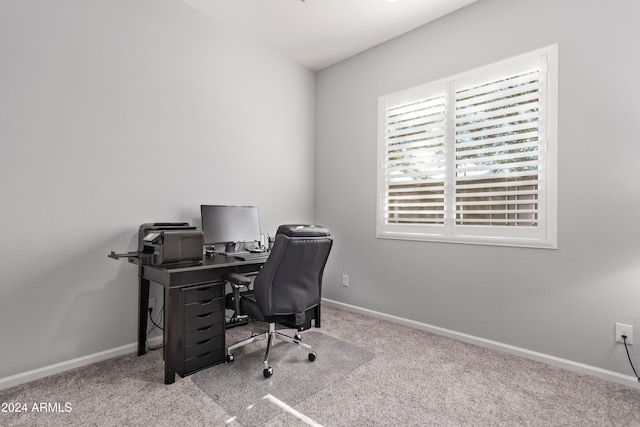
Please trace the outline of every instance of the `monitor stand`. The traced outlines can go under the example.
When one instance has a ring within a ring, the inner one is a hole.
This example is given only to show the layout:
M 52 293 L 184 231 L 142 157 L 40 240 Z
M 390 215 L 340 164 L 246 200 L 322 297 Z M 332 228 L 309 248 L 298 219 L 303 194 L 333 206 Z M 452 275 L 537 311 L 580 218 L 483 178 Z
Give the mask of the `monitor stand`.
M 249 253 L 245 250 L 236 250 L 237 248 L 237 243 L 239 242 L 229 242 L 225 244 L 225 249 L 223 253 L 222 251 L 222 254 L 228 256 L 232 256 L 245 254 Z

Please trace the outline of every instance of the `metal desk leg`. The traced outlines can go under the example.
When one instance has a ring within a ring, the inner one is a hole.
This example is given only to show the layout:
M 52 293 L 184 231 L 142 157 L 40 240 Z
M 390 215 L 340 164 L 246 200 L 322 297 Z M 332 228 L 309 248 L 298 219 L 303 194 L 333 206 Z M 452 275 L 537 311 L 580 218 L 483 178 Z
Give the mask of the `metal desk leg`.
M 138 345 L 137 356 L 143 356 L 146 352 L 147 316 L 148 314 L 148 305 L 150 281 L 142 277 L 142 265 L 139 268 L 139 306 L 138 329 Z

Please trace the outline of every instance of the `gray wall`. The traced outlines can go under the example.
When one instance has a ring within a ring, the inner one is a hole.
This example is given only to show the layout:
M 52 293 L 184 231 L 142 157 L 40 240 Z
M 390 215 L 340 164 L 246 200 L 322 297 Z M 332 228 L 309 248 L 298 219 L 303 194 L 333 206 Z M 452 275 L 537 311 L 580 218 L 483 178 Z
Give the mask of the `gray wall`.
M 0 289 L 0 378 L 136 342 L 137 300 L 137 269 L 126 262 L 107 259 L 108 251 L 135 250 L 138 224 L 155 221 L 199 221 L 201 203 L 255 204 L 260 207 L 264 232 L 274 232 L 279 222 L 313 221 L 315 74 L 235 34 L 206 16 L 175 0 L 0 0 Z
M 335 247 L 325 273 L 324 297 L 345 303 L 620 373 L 631 374 L 623 347 L 614 343 L 614 322 L 630 323 L 640 328 L 640 234 L 638 223 L 640 196 L 637 174 L 640 146 L 636 124 L 640 117 L 640 58 L 637 54 L 640 34 L 636 20 L 640 13 L 640 3 L 635 0 L 481 0 L 475 4 L 317 73 L 316 221 L 330 227 L 335 237 Z M 547 250 L 375 239 L 376 189 L 376 126 L 378 97 L 556 43 L 559 47 L 559 250 Z M 350 287 L 342 287 L 341 274 L 350 275 Z M 640 344 L 638 329 L 634 339 Z

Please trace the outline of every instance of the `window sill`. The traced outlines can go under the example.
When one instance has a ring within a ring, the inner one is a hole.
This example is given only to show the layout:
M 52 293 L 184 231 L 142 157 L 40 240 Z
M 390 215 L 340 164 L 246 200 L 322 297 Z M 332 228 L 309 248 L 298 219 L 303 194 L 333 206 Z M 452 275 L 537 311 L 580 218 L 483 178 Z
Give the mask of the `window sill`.
M 509 238 L 505 237 L 469 236 L 446 236 L 426 234 L 389 232 L 378 232 L 376 236 L 379 239 L 403 240 L 461 244 L 498 246 L 517 247 L 543 249 L 557 249 L 557 243 L 553 241 L 537 239 Z

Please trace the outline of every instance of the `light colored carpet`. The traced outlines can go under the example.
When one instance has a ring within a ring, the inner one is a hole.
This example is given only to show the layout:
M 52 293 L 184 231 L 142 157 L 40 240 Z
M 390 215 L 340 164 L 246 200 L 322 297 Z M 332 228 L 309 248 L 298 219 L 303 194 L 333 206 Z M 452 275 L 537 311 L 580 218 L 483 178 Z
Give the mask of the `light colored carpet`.
M 269 362 L 274 371 L 273 376 L 266 380 L 263 375 L 263 361 L 266 344 L 265 340 L 259 342 L 257 349 L 247 354 L 242 354 L 240 349 L 234 352 L 235 358 L 234 362 L 216 366 L 196 373 L 191 378 L 193 382 L 242 425 L 258 425 L 283 412 L 281 402 L 291 407 L 329 385 L 373 358 L 373 353 L 343 341 L 316 331 L 309 331 L 303 334 L 303 342 L 311 345 L 318 356 L 312 363 L 308 359 L 308 350 L 278 340 L 271 350 Z
M 323 306 L 322 333 L 370 351 L 375 357 L 292 407 L 295 413 L 284 410 L 262 426 L 307 426 L 311 421 L 326 426 L 622 426 L 640 427 L 640 390 L 569 372 L 537 362 L 482 348 L 384 321 Z M 72 411 L 61 413 L 0 413 L 0 426 L 226 426 L 235 427 L 242 425 L 193 383 L 192 377 L 178 378 L 173 385 L 163 385 L 162 353 L 157 350 L 140 358 L 132 354 L 70 371 L 0 392 L 0 402 L 51 402 L 70 403 Z M 243 327 L 230 330 L 228 342 L 234 342 L 251 332 Z

